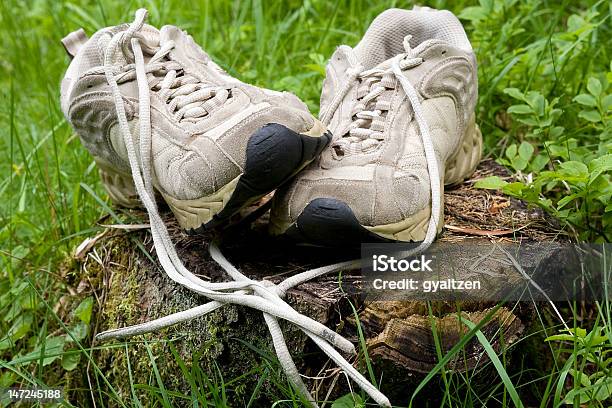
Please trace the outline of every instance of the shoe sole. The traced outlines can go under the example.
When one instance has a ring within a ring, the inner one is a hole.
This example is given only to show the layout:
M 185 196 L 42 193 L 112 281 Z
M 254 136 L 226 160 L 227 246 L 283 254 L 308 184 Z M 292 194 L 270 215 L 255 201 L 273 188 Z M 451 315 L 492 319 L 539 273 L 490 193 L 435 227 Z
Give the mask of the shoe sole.
M 228 222 L 232 216 L 282 185 L 315 159 L 331 140 L 331 135 L 318 121 L 311 130 L 304 134 L 297 133 L 282 125 L 273 123 L 264 126 L 251 135 L 247 144 L 244 172 L 213 194 L 196 199 L 186 200 L 177 199 L 167 194 L 160 194 L 173 212 L 180 226 L 188 233 L 199 233 L 222 226 Z M 101 177 L 110 196 L 114 202 L 127 207 L 139 206 L 140 202 L 130 175 L 124 175 L 100 168 Z
M 314 245 L 333 246 L 352 246 L 364 242 L 389 242 L 402 241 L 407 242 L 422 241 L 425 237 L 428 227 L 431 212 L 431 208 L 426 208 L 403 220 L 395 223 L 373 226 L 365 226 L 360 223 L 348 205 L 342 201 L 331 198 L 318 198 L 311 201 L 297 218 L 295 222 L 286 227 L 275 225 L 274 230 L 275 235 L 285 229 L 284 235 L 294 240 Z M 462 182 L 474 172 L 480 160 L 482 149 L 482 136 L 479 128 L 472 118 L 458 149 L 447 162 L 442 189 L 443 194 L 445 185 L 452 185 Z M 443 203 L 442 201 L 439 227 L 437 233 L 441 232 L 443 228 Z

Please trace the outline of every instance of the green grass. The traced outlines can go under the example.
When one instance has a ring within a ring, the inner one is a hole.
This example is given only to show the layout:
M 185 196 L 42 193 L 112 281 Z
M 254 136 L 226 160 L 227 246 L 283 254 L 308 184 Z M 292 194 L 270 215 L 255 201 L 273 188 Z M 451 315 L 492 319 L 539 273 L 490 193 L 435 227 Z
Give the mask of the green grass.
M 73 273 L 65 260 L 83 239 L 96 234 L 95 220 L 113 211 L 99 182 L 94 163 L 67 125 L 59 109 L 59 83 L 68 61 L 59 41 L 66 33 L 82 26 L 90 34 L 98 28 L 132 20 L 136 7 L 148 7 L 151 25 L 174 24 L 186 29 L 220 65 L 237 77 L 260 86 L 294 92 L 316 113 L 325 62 L 338 44 L 355 45 L 373 17 L 390 6 L 412 7 L 406 2 L 346 0 L 337 4 L 325 1 L 202 1 L 186 6 L 180 1 L 102 1 L 0 0 L 0 196 L 0 386 L 45 384 L 69 387 L 66 379 L 78 364 L 88 364 L 96 375 L 92 385 L 99 405 L 140 406 L 139 395 L 150 394 L 160 407 L 186 403 L 176 390 L 168 389 L 156 375 L 149 384 L 134 384 L 130 377 L 131 395 L 119 395 L 98 369 L 85 340 L 92 310 L 85 303 L 70 322 L 59 319 L 53 308 L 67 292 L 66 277 Z M 477 115 L 485 140 L 485 152 L 510 168 L 516 176 L 515 182 L 493 179 L 480 184 L 484 188 L 499 188 L 557 216 L 566 231 L 581 241 L 611 242 L 612 216 L 610 173 L 612 169 L 611 72 L 610 5 L 604 1 L 483 1 L 479 3 L 467 1 L 431 1 L 430 6 L 450 9 L 462 18 L 478 57 L 480 100 Z M 554 363 L 548 372 L 532 372 L 528 360 L 520 371 L 506 366 L 503 355 L 493 361 L 495 376 L 486 389 L 470 387 L 470 378 L 478 373 L 446 373 L 443 367 L 472 336 L 484 340 L 477 325 L 447 356 L 440 355 L 440 363 L 415 390 L 407 390 L 405 405 L 417 400 L 425 384 L 438 386 L 445 406 L 514 406 L 527 394 L 543 407 L 561 404 L 571 391 L 577 404 L 586 397 L 593 406 L 605 406 L 597 397 L 596 380 L 611 375 L 612 326 L 609 301 L 592 305 L 593 320 L 585 319 L 577 305 L 568 305 L 576 332 L 550 341 L 548 349 Z M 193 391 L 187 402 L 193 406 L 224 406 L 241 379 L 224 379 L 221 372 L 208 373 L 179 364 Z M 251 373 L 273 383 L 279 399 L 299 407 L 299 400 L 280 375 L 274 358 L 262 349 Z M 540 329 L 531 335 L 543 337 L 558 334 L 560 329 L 542 317 Z M 582 369 L 593 377 L 588 381 L 576 373 Z M 250 399 L 256 404 L 260 387 L 256 387 Z M 152 363 L 155 350 L 147 347 Z M 489 354 L 493 349 L 483 341 Z

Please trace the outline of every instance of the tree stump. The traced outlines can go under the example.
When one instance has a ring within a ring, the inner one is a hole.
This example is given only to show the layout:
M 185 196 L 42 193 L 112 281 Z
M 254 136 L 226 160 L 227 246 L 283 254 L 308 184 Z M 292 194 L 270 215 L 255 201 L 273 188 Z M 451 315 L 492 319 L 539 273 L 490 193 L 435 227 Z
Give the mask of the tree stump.
M 364 334 L 368 353 L 378 374 L 384 370 L 382 389 L 397 403 L 411 394 L 404 387 L 417 382 L 438 363 L 438 356 L 432 331 L 432 320 L 437 328 L 442 354 L 451 349 L 468 329 L 457 320 L 458 312 L 476 324 L 495 306 L 495 302 L 472 301 L 458 302 L 437 301 L 428 303 L 418 301 L 368 302 L 339 287 L 339 274 L 333 274 L 303 284 L 287 292 L 287 300 L 296 309 L 344 335 L 359 347 L 357 325 L 359 320 Z M 253 367 L 267 364 L 265 356 L 270 353 L 271 343 L 261 313 L 241 307 L 225 306 L 208 315 L 155 333 L 128 340 L 130 346 L 101 347 L 91 355 L 117 392 L 128 398 L 131 392 L 127 379 L 129 370 L 135 383 L 157 385 L 148 350 L 155 356 L 155 363 L 166 388 L 186 393 L 191 391 L 181 372 L 179 360 L 189 367 L 196 362 L 211 375 L 222 375 L 226 383 L 238 377 L 240 385 L 231 383 L 236 406 L 246 405 L 258 380 Z M 91 326 L 92 333 L 139 323 L 202 304 L 208 300 L 181 287 L 170 280 L 156 262 L 150 234 L 146 228 L 121 229 L 108 227 L 104 232 L 80 247 L 77 254 L 80 270 L 72 284 L 87 288 L 81 293 L 93 293 L 98 302 Z M 445 230 L 437 244 L 464 242 L 474 243 L 495 241 L 501 244 L 567 240 L 554 221 L 537 209 L 528 208 L 524 203 L 496 192 L 472 188 L 474 180 L 491 175 L 510 177 L 502 167 L 489 160 L 482 162 L 472 179 L 445 193 Z M 222 248 L 225 255 L 246 275 L 252 278 L 278 281 L 294 273 L 319 266 L 359 257 L 359 251 L 301 247 L 266 235 L 266 215 L 249 227 L 238 232 Z M 292 325 L 280 323 L 302 374 L 318 378 L 308 382 L 316 397 L 323 400 L 347 391 L 345 380 L 299 329 Z M 164 215 L 178 252 L 187 268 L 198 275 L 213 281 L 227 280 L 222 270 L 207 254 L 211 236 L 190 236 L 182 234 L 169 211 Z M 497 351 L 505 350 L 528 330 L 533 316 L 533 307 L 526 303 L 516 307 L 502 306 L 481 330 Z M 457 370 L 473 369 L 488 360 L 477 338 L 473 338 L 446 368 Z M 347 289 L 360 281 L 359 271 L 346 271 L 342 273 L 342 288 Z M 269 381 L 260 388 L 259 398 L 264 401 L 278 395 Z M 136 222 L 146 222 L 146 213 L 130 211 Z M 517 273 L 510 265 L 495 273 Z M 360 357 L 354 364 L 363 363 Z M 110 223 L 106 218 L 101 224 Z

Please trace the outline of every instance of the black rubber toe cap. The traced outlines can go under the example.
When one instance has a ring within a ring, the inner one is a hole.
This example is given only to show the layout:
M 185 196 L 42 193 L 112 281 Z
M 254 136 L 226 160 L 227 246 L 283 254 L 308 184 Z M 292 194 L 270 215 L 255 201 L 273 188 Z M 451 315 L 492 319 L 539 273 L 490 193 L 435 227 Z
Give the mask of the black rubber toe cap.
M 292 239 L 314 245 L 329 246 L 356 246 L 366 242 L 392 242 L 371 232 L 362 226 L 349 206 L 344 202 L 331 198 L 318 198 L 311 201 L 297 218 L 296 223 L 289 228 L 285 234 Z

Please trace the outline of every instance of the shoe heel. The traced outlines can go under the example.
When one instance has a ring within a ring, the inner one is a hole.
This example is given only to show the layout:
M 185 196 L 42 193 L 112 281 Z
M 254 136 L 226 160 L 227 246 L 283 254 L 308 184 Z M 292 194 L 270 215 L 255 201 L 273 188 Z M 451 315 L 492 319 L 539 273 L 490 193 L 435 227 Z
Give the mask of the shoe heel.
M 131 208 L 141 206 L 141 204 L 132 179 L 131 175 L 119 173 L 103 165 L 97 163 L 101 180 L 113 203 L 125 207 Z
M 482 152 L 482 144 L 483 144 L 481 132 L 478 126 L 475 122 L 474 116 L 471 117 L 463 137 L 459 148 L 447 162 L 444 181 L 445 185 L 451 185 L 463 182 L 468 177 L 474 172 L 481 158 Z

